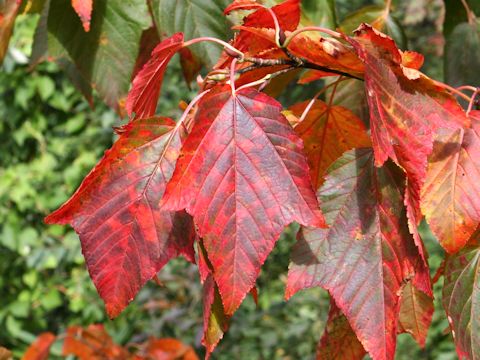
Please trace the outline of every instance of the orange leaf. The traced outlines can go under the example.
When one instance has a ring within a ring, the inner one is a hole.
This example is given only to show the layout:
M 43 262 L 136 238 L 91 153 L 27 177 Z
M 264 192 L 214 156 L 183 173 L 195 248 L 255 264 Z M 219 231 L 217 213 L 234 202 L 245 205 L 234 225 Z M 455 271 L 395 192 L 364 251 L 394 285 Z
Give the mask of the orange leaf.
M 346 151 L 358 147 L 369 147 L 371 143 L 364 124 L 358 117 L 349 110 L 340 106 L 330 106 L 322 101 L 316 100 L 304 120 L 295 126 L 296 133 L 300 136 L 304 143 L 305 151 L 309 164 L 312 183 L 316 190 L 322 184 L 326 169 Z M 290 108 L 294 115 L 300 117 L 310 101 L 306 101 L 295 105 Z
M 22 360 L 47 360 L 49 357 L 50 348 L 55 341 L 56 337 L 53 333 L 45 332 L 38 336 L 34 343 L 30 345 L 25 353 L 22 358 Z
M 63 355 L 75 355 L 81 360 L 92 360 L 115 359 L 119 360 L 131 358 L 129 352 L 120 346 L 114 343 L 112 339 L 101 324 L 91 324 L 86 329 L 76 326 L 72 326 L 67 329 L 63 347 Z
M 402 54 L 391 38 L 366 24 L 362 24 L 356 32 L 356 37 L 348 39 L 365 65 L 365 83 L 370 113 L 370 122 L 373 146 L 375 153 L 375 165 L 380 166 L 389 158 L 396 162 L 407 174 L 407 187 L 405 197 L 410 230 L 414 235 L 418 249 L 423 252 L 423 246 L 417 228 L 422 216 L 420 210 L 420 191 L 426 177 L 427 157 L 432 152 L 434 133 L 441 127 L 453 129 L 469 126 L 469 120 L 460 106 L 450 94 L 427 77 L 416 70 L 403 66 Z
M 83 27 L 86 32 L 89 32 L 90 28 L 90 23 L 93 6 L 93 0 L 70 0 L 72 1 L 72 5 L 75 11 L 76 11 L 82 22 Z
M 360 360 L 364 358 L 366 352 L 361 343 L 358 339 L 345 316 L 337 306 L 332 299 L 325 330 L 320 341 L 317 346 L 316 357 L 317 360 Z
M 147 351 L 148 359 L 157 360 L 197 360 L 199 359 L 196 354 L 192 347 L 188 346 L 184 344 L 180 341 L 176 339 L 172 338 L 163 338 L 161 339 L 150 339 L 147 345 Z
M 463 247 L 476 229 L 480 221 L 480 111 L 471 111 L 472 129 L 466 129 L 461 128 L 454 130 L 442 129 L 436 137 L 432 153 L 429 158 L 426 182 L 422 190 L 422 209 L 433 233 L 437 236 L 441 244 L 447 252 L 454 253 Z
M 2 63 L 7 51 L 10 39 L 17 14 L 20 6 L 22 2 L 21 0 L 5 0 L 0 2 L 0 64 Z
M 218 86 L 202 98 L 198 104 L 194 126 L 183 147 L 172 178 L 167 187 L 163 203 L 166 209 L 184 209 L 194 217 L 198 235 L 202 238 L 223 303 L 226 315 L 232 315 L 254 285 L 263 264 L 285 226 L 294 221 L 311 226 L 323 226 L 324 222 L 309 177 L 307 161 L 302 151 L 302 143 L 282 114 L 280 104 L 272 98 L 251 88 L 241 90 L 233 94 L 229 86 Z

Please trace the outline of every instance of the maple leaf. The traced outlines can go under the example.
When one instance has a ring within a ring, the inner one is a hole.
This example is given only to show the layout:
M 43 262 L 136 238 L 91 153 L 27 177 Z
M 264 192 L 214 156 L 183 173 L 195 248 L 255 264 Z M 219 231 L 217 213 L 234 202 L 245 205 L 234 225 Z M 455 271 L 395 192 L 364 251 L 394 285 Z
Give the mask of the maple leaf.
M 357 56 L 356 53 L 338 41 L 328 38 L 323 38 L 315 34 L 299 33 L 290 42 L 287 47 L 288 51 L 302 60 L 318 66 L 325 70 L 320 73 L 316 73 L 310 77 L 318 78 L 318 76 L 324 77 L 333 74 L 327 70 L 341 72 L 360 79 L 363 78 L 364 69 L 364 65 Z M 249 34 L 248 48 L 246 50 L 248 55 L 257 57 L 267 50 L 279 49 L 276 44 L 275 35 L 275 30 L 268 28 L 251 27 L 243 25 L 241 26 L 235 26 L 233 29 L 242 30 L 242 33 Z M 283 51 L 279 51 L 275 58 L 284 58 L 288 59 Z M 291 36 L 291 31 L 285 31 L 285 36 Z
M 7 52 L 9 42 L 12 34 L 15 21 L 17 14 L 22 3 L 22 0 L 7 0 L 0 3 L 0 64 L 2 63 L 5 56 Z
M 6 348 L 2 346 L 0 346 L 0 360 L 9 360 L 13 359 L 13 356 L 11 351 Z
M 300 7 L 300 0 L 286 0 L 279 4 L 272 7 L 271 9 L 276 16 L 280 27 L 284 31 L 294 31 L 297 27 L 300 21 L 301 10 Z M 249 15 L 244 20 L 243 25 L 249 27 L 269 28 L 274 29 L 274 20 L 267 9 L 262 8 Z
M 476 359 L 480 358 L 480 306 L 479 302 L 480 296 L 480 233 L 476 232 L 468 244 L 461 250 L 455 254 L 447 256 L 445 265 L 443 295 L 443 305 L 447 314 L 454 341 L 456 345 L 457 353 L 460 359 Z
M 298 81 L 299 84 L 306 84 L 314 81 L 323 79 L 326 77 L 334 76 L 338 76 L 338 74 L 326 71 L 318 70 L 306 70 L 300 77 Z
M 305 118 L 305 119 L 295 126 L 295 131 L 304 142 L 305 150 L 309 165 L 313 185 L 316 190 L 321 185 L 326 169 L 346 151 L 358 147 L 369 147 L 371 143 L 364 124 L 358 117 L 349 110 L 340 106 L 330 106 L 324 102 L 316 99 Z M 300 117 L 310 102 L 306 101 L 289 107 L 293 114 Z
M 48 332 L 44 332 L 38 336 L 36 340 L 29 346 L 25 353 L 22 357 L 22 360 L 47 360 L 49 357 L 50 349 L 57 337 L 52 333 Z
M 261 8 L 245 17 L 243 22 L 243 26 L 237 27 L 233 29 L 241 30 L 233 40 L 232 45 L 239 50 L 250 56 L 254 56 L 266 50 L 277 48 L 275 40 L 265 39 L 259 36 L 252 36 L 247 30 L 250 28 L 255 28 L 268 30 L 275 28 L 274 20 L 267 9 Z M 299 0 L 287 0 L 271 8 L 278 20 L 279 26 L 282 31 L 294 31 L 297 27 L 300 21 L 301 10 Z M 224 52 L 215 66 L 215 68 L 223 68 L 227 67 L 231 64 L 232 58 Z M 230 11 L 236 7 L 235 3 L 232 3 Z
M 122 359 L 130 359 L 132 358 L 127 350 L 113 342 L 113 340 L 105 330 L 103 324 L 92 324 L 85 329 L 79 326 L 71 326 L 67 329 L 63 346 L 62 353 L 64 356 L 71 355 L 75 355 L 80 360 Z
M 131 77 L 131 81 L 135 78 L 138 73 L 151 58 L 151 55 L 156 46 L 160 43 L 160 38 L 158 34 L 158 30 L 155 26 L 151 26 L 151 27 L 143 31 L 140 39 L 139 46 L 138 54 L 136 58 L 135 65 L 132 72 Z
M 359 78 L 363 78 L 365 69 L 363 64 L 359 59 L 355 52 L 340 42 L 334 39 L 321 37 L 317 34 L 305 33 L 301 33 L 294 37 L 288 46 L 288 50 L 294 55 L 306 60 L 316 65 L 324 67 L 329 69 L 343 72 Z
M 165 338 L 157 339 L 153 338 L 148 341 L 145 352 L 147 356 L 143 357 L 138 356 L 133 358 L 134 360 L 147 359 L 170 360 L 199 360 L 199 359 L 192 347 L 184 344 L 180 341 L 176 339 L 172 338 Z
M 206 347 L 206 359 L 208 359 L 228 328 L 229 317 L 225 315 L 221 298 L 217 285 L 216 285 L 212 274 L 209 274 L 204 283 L 203 294 L 203 316 L 204 320 L 202 344 Z
M 316 356 L 318 360 L 326 359 L 333 360 L 362 360 L 367 352 L 365 350 L 352 329 L 346 317 L 336 305 L 334 301 L 331 301 L 331 303 L 327 321 L 323 335 L 317 347 Z
M 168 209 L 186 209 L 194 218 L 198 234 L 203 240 L 223 302 L 225 313 L 231 316 L 254 285 L 261 266 L 272 249 L 283 228 L 293 221 L 312 226 L 323 226 L 323 218 L 310 182 L 307 162 L 302 151 L 302 143 L 282 114 L 280 104 L 266 95 L 250 88 L 241 90 L 233 94 L 229 86 L 221 86 L 214 89 L 200 100 L 192 131 L 184 145 L 173 176 L 167 187 L 163 202 Z
M 72 6 L 82 22 L 82 25 L 85 31 L 85 32 L 89 32 L 90 28 L 90 23 L 93 6 L 93 0 L 71 0 L 72 4 Z
M 413 281 L 409 281 L 402 289 L 400 310 L 399 317 L 399 333 L 405 332 L 410 333 L 420 346 L 424 347 L 425 345 L 427 334 L 431 323 L 434 310 L 433 297 L 418 289 Z
M 426 217 L 432 231 L 438 238 L 440 243 L 447 252 L 454 253 L 464 246 L 476 229 L 480 221 L 480 184 L 478 180 L 480 176 L 480 111 L 472 111 L 470 115 L 472 122 L 472 129 L 466 129 L 460 128 L 455 130 L 441 129 L 436 137 L 432 153 L 429 158 L 426 182 L 422 190 L 422 210 Z
M 208 359 L 215 348 L 223 337 L 228 328 L 230 317 L 225 314 L 220 294 L 212 274 L 212 266 L 208 259 L 204 245 L 201 239 L 197 241 L 198 247 L 198 268 L 200 276 L 200 279 L 203 285 L 203 332 L 202 343 L 206 349 L 206 359 Z
M 142 118 L 149 117 L 155 114 L 157 104 L 161 89 L 164 74 L 169 61 L 182 47 L 184 38 L 182 33 L 177 33 L 159 43 L 152 52 L 150 59 L 137 74 L 132 83 L 132 87 L 127 97 L 126 104 L 126 110 L 130 116 L 135 113 L 134 118 Z
M 202 67 L 202 64 L 199 58 L 189 49 L 186 47 L 179 50 L 180 56 L 180 63 L 182 68 L 182 72 L 185 80 L 189 88 L 191 83 L 195 78 L 195 77 L 200 71 Z
M 418 252 L 408 228 L 403 202 L 404 180 L 401 170 L 390 162 L 380 169 L 374 166 L 373 153 L 371 149 L 358 149 L 348 151 L 330 167 L 326 180 L 318 194 L 322 204 L 322 209 L 330 228 L 324 229 L 301 228 L 296 245 L 293 250 L 287 281 L 286 298 L 290 297 L 299 290 L 319 285 L 329 291 L 335 302 L 345 315 L 363 346 L 375 360 L 393 359 L 395 351 L 397 323 L 400 307 L 399 295 L 405 281 L 414 277 L 418 259 Z
M 73 196 L 61 207 L 44 220 L 48 223 L 71 224 L 80 237 L 82 248 L 90 275 L 100 295 L 105 301 L 108 314 L 112 317 L 117 316 L 133 298 L 141 287 L 158 272 L 170 258 L 182 254 L 192 262 L 194 258 L 193 247 L 194 232 L 192 220 L 186 214 L 169 212 L 160 209 L 159 203 L 165 189 L 166 183 L 171 177 L 184 135 L 182 131 L 173 129 L 174 123 L 171 119 L 161 118 L 135 120 L 118 130 L 120 137 L 110 150 L 106 152 L 103 158 L 84 180 Z
M 433 147 L 433 136 L 439 127 L 455 129 L 469 125 L 469 121 L 461 107 L 451 95 L 417 70 L 408 68 L 401 61 L 412 62 L 399 51 L 392 39 L 367 25 L 363 24 L 357 29 L 355 38 L 345 38 L 350 42 L 365 65 L 365 84 L 370 114 L 371 135 L 375 154 L 375 164 L 380 167 L 389 157 L 406 171 L 408 182 L 405 197 L 410 230 L 413 234 L 418 248 L 423 252 L 423 246 L 416 228 L 422 216 L 420 210 L 420 192 L 426 176 L 427 158 Z M 418 66 L 420 61 L 417 59 L 412 63 Z

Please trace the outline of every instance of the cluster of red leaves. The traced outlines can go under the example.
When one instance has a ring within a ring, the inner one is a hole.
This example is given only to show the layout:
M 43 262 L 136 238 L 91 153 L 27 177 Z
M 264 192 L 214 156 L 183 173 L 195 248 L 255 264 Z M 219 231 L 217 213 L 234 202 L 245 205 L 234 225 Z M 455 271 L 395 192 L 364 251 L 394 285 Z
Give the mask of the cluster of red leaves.
M 23 356 L 21 360 L 48 360 L 51 346 L 57 341 L 63 340 L 62 356 L 67 356 L 71 355 L 80 360 L 100 360 L 104 359 L 119 360 L 198 360 L 197 356 L 192 348 L 173 338 L 164 338 L 160 339 L 152 338 L 141 344 L 132 344 L 128 347 L 123 347 L 115 343 L 110 336 L 105 330 L 103 326 L 94 324 L 84 328 L 77 326 L 70 326 L 64 334 L 56 336 L 50 332 L 43 333 L 32 343 Z M 135 352 L 130 351 L 129 347 L 135 349 Z
M 333 359 L 361 359 L 367 351 L 375 360 L 394 358 L 397 333 L 408 332 L 423 346 L 433 312 L 432 291 L 425 250 L 417 228 L 424 215 L 447 253 L 455 253 L 469 241 L 480 221 L 479 155 L 478 112 L 466 114 L 448 90 L 419 71 L 424 59 L 420 54 L 399 51 L 392 39 L 363 23 L 352 37 L 338 33 L 337 39 L 297 31 L 300 19 L 300 0 L 288 0 L 268 10 L 254 1 L 235 1 L 225 11 L 253 9 L 230 44 L 238 51 L 226 50 L 212 73 L 201 84 L 202 91 L 176 124 L 170 119 L 154 117 L 164 73 L 172 56 L 185 48 L 183 34 L 178 33 L 160 43 L 135 78 L 125 106 L 132 120 L 117 131 L 119 138 L 66 204 L 46 218 L 47 223 L 70 223 L 79 234 L 88 269 L 111 317 L 118 315 L 140 289 L 173 257 L 181 255 L 198 265 L 204 288 L 204 344 L 209 355 L 228 328 L 228 321 L 250 291 L 256 292 L 255 283 L 261 268 L 283 229 L 294 221 L 302 224 L 288 274 L 286 298 L 307 287 L 320 286 L 328 290 L 333 300 L 326 331 L 318 347 L 318 357 Z M 302 83 L 325 77 L 348 76 L 364 82 L 370 116 L 369 129 L 351 110 L 316 99 L 293 106 L 284 114 L 281 104 L 261 90 L 265 79 L 301 67 L 311 69 L 302 79 Z

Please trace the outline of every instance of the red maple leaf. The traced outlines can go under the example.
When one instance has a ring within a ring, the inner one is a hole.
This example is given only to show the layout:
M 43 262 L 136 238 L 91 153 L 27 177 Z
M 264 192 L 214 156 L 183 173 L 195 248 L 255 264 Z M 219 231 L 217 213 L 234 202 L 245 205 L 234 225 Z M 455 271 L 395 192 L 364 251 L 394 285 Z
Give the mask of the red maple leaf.
M 120 138 L 84 180 L 73 196 L 61 207 L 44 220 L 48 223 L 71 224 L 80 237 L 82 248 L 90 275 L 99 293 L 105 302 L 108 314 L 112 317 L 117 316 L 134 297 L 141 287 L 157 273 L 169 259 L 182 254 L 192 261 L 194 260 L 193 246 L 194 232 L 192 221 L 186 214 L 165 211 L 158 206 L 167 182 L 171 177 L 184 135 L 182 131 L 174 129 L 174 122 L 170 119 L 162 118 L 137 119 L 119 130 Z
M 469 121 L 461 107 L 451 95 L 427 77 L 414 68 L 409 68 L 403 65 L 403 60 L 418 67 L 421 63 L 418 59 L 410 61 L 396 46 L 394 40 L 363 23 L 356 32 L 356 37 L 348 39 L 365 65 L 365 84 L 370 112 L 370 125 L 376 165 L 381 166 L 389 157 L 406 171 L 408 184 L 405 196 L 410 229 L 420 250 L 424 249 L 416 228 L 422 217 L 420 210 L 420 192 L 426 177 L 427 159 L 432 150 L 435 131 L 441 127 L 453 129 L 469 126 Z
M 132 87 L 128 95 L 126 102 L 126 110 L 130 116 L 135 113 L 134 118 L 144 118 L 149 117 L 155 114 L 164 74 L 170 60 L 182 47 L 184 38 L 182 33 L 177 33 L 159 43 L 152 52 L 150 60 L 145 64 L 135 77 L 132 83 Z
M 200 236 L 203 240 L 223 302 L 225 313 L 231 316 L 254 285 L 261 267 L 285 226 L 294 221 L 313 226 L 324 226 L 323 220 L 309 177 L 307 161 L 302 152 L 302 143 L 282 114 L 280 104 L 268 96 L 250 88 L 232 94 L 230 87 L 224 86 L 213 90 L 199 102 L 193 129 L 184 145 L 172 179 L 167 187 L 164 203 L 168 209 L 185 209 L 193 216 Z

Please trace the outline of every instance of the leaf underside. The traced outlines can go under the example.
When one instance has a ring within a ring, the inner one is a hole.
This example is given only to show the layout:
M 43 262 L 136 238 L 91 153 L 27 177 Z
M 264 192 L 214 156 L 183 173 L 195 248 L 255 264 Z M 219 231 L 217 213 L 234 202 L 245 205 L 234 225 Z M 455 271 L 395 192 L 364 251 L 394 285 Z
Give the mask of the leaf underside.
M 288 298 L 299 290 L 319 285 L 329 291 L 335 302 L 345 315 L 363 346 L 374 359 L 392 359 L 395 352 L 396 335 L 400 301 L 399 296 L 403 283 L 414 276 L 418 254 L 412 238 L 408 230 L 407 221 L 403 205 L 402 172 L 390 163 L 381 168 L 375 168 L 372 149 L 358 149 L 347 152 L 331 166 L 325 182 L 319 191 L 322 209 L 330 228 L 324 229 L 302 228 L 292 254 L 287 283 L 286 297 Z
M 479 233 L 476 232 L 466 247 L 455 254 L 447 257 L 445 265 L 445 275 L 443 293 L 443 305 L 448 316 L 449 323 L 456 346 L 458 355 L 460 359 L 480 359 L 480 258 Z

